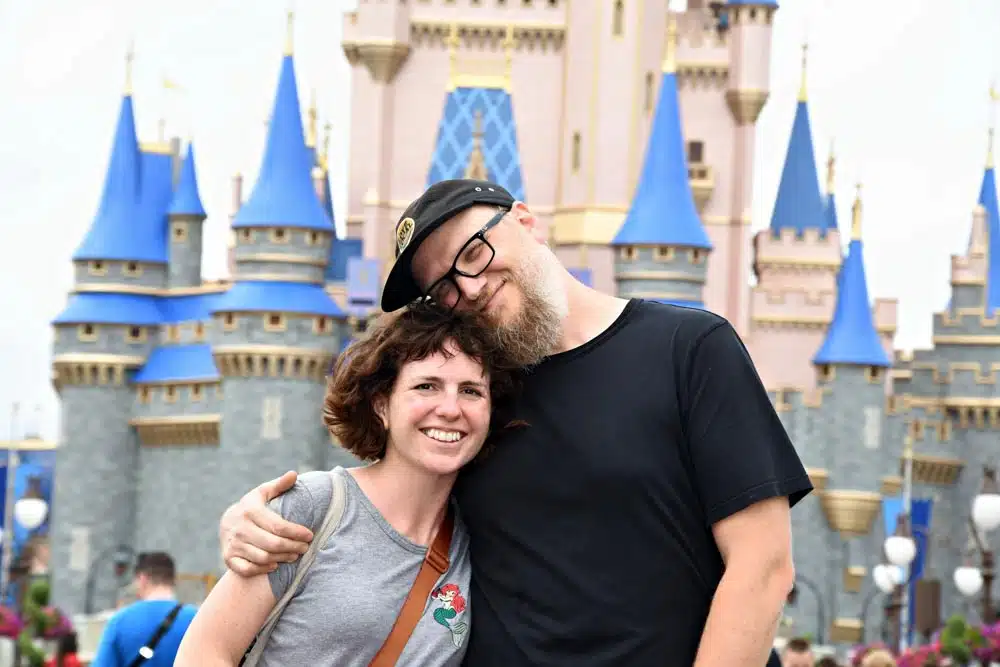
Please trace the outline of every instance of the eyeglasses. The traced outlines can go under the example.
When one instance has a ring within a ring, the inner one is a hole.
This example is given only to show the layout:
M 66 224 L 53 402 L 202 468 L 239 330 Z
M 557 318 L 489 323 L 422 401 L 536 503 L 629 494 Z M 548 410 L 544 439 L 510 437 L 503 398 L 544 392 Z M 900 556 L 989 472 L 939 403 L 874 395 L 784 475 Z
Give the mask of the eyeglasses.
M 453 311 L 461 299 L 461 292 L 455 276 L 474 278 L 482 274 L 490 265 L 495 255 L 495 250 L 486 238 L 485 234 L 500 222 L 510 209 L 500 209 L 483 227 L 466 242 L 458 252 L 450 270 L 437 280 L 425 291 L 425 297 L 441 307 Z

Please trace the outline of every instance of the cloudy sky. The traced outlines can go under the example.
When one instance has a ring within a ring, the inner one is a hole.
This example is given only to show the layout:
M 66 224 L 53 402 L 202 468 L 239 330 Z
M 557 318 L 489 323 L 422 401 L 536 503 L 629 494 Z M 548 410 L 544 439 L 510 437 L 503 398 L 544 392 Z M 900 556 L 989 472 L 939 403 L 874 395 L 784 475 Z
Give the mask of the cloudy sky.
M 90 222 L 99 197 L 123 81 L 124 54 L 131 38 L 136 43 L 135 87 L 139 132 L 144 139 L 154 139 L 161 116 L 170 134 L 191 135 L 197 140 L 201 190 L 208 213 L 205 272 L 209 278 L 222 275 L 231 175 L 240 170 L 251 184 L 256 173 L 283 43 L 285 3 L 273 0 L 0 0 L 0 228 L 7 239 L 0 243 L 0 441 L 10 434 L 7 405 L 20 400 L 24 414 L 15 430 L 37 429 L 48 438 L 58 433 L 58 401 L 49 384 L 50 321 L 63 305 L 72 281 L 70 257 Z M 929 346 L 931 314 L 947 302 L 949 254 L 962 251 L 983 170 L 988 122 L 1000 115 L 988 102 L 988 85 L 1000 72 L 1000 1 L 984 0 L 931 1 L 785 0 L 775 20 L 771 98 L 761 117 L 753 216 L 756 228 L 768 224 L 798 89 L 801 42 L 810 41 L 809 88 L 814 137 L 821 165 L 832 138 L 837 146 L 841 222 L 847 221 L 855 181 L 864 182 L 866 257 L 872 295 L 900 298 L 898 348 Z M 331 171 L 338 219 L 344 218 L 350 70 L 339 48 L 341 15 L 355 0 L 297 0 L 296 55 L 303 102 L 315 87 L 321 115 L 333 124 Z M 184 92 L 165 91 L 164 75 L 181 83 Z

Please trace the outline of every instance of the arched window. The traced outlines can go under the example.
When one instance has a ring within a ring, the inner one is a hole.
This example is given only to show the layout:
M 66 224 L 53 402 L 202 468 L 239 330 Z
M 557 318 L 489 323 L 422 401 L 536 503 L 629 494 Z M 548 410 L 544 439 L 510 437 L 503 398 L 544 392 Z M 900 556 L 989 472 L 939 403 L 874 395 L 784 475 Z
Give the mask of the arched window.
M 624 30 L 624 0 L 615 0 L 613 9 L 612 26 L 612 34 L 617 37 L 623 36 Z

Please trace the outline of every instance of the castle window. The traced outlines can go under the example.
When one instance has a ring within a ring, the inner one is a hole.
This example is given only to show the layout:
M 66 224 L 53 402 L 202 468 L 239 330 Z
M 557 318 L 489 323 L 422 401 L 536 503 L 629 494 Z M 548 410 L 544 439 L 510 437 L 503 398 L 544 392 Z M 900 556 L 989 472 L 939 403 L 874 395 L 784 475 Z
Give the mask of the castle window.
M 651 113 L 654 109 L 655 93 L 655 75 L 652 71 L 646 73 L 645 78 L 644 108 L 647 113 Z
M 319 317 L 314 320 L 314 333 L 319 334 L 323 334 L 327 333 L 330 329 L 330 323 L 329 318 L 325 317 Z
M 224 330 L 229 331 L 234 331 L 237 327 L 237 320 L 235 314 L 231 313 L 225 313 L 223 320 L 223 326 Z
M 175 343 L 180 342 L 180 329 L 179 325 L 169 325 L 166 329 L 166 336 L 167 342 Z
M 622 260 L 631 261 L 636 259 L 637 252 L 635 246 L 624 246 L 619 250 L 619 254 Z
M 687 144 L 687 160 L 689 164 L 704 164 L 704 141 L 689 141 Z
M 174 385 L 166 385 L 164 392 L 164 401 L 167 403 L 175 403 L 177 399 L 177 387 Z
M 312 231 L 307 233 L 306 237 L 308 245 L 320 245 L 320 236 L 319 232 Z
M 700 249 L 695 248 L 690 250 L 690 258 L 692 264 L 700 264 L 704 262 L 705 258 L 705 252 Z
M 249 228 L 242 228 L 239 233 L 239 239 L 244 242 L 253 242 L 253 230 Z
M 674 259 L 674 248 L 666 246 L 656 246 L 654 253 L 654 259 L 657 261 L 670 261 Z
M 275 243 L 288 243 L 288 234 L 286 229 L 282 228 L 272 228 L 270 231 L 270 240 Z
M 200 401 L 203 397 L 203 390 L 202 385 L 196 384 L 190 387 L 190 397 L 192 401 Z
M 281 396 L 268 396 L 263 399 L 261 414 L 261 426 L 260 437 L 264 439 L 281 439 L 282 407 Z
M 884 378 L 883 373 L 883 369 L 880 367 L 874 366 L 870 366 L 865 369 L 866 380 L 870 383 L 877 384 L 882 382 Z
M 548 5 L 553 8 L 558 6 L 558 0 L 548 0 Z
M 126 335 L 126 343 L 140 343 L 146 341 L 146 329 L 142 327 L 133 326 L 127 328 Z
M 825 381 L 832 381 L 835 376 L 834 367 L 828 364 L 823 364 L 818 367 L 819 379 Z
M 268 313 L 264 319 L 264 327 L 265 331 L 274 332 L 281 332 L 286 330 L 287 326 L 285 316 L 279 313 Z
M 574 172 L 576 172 L 580 169 L 581 163 L 581 136 L 579 132 L 574 132 L 572 136 L 571 159 L 571 167 Z
M 523 0 L 522 2 L 523 6 L 527 7 L 531 7 L 532 3 L 532 0 Z
M 139 400 L 140 404 L 146 405 L 150 403 L 151 397 L 151 391 L 149 387 L 142 386 L 139 390 Z
M 615 0 L 613 9 L 612 26 L 612 36 L 619 37 L 623 36 L 624 30 L 624 4 L 623 0 Z
M 203 323 L 199 322 L 195 324 L 194 334 L 196 341 L 203 341 L 205 336 L 205 328 Z
M 188 237 L 188 230 L 187 223 L 183 221 L 175 221 L 172 226 L 172 238 L 175 243 L 180 243 L 186 241 Z
M 88 264 L 88 274 L 96 276 L 103 276 L 107 274 L 107 266 L 104 262 L 100 261 L 89 261 Z
M 123 274 L 127 277 L 138 277 L 142 275 L 143 271 L 141 265 L 136 262 L 127 262 L 124 267 Z
M 97 335 L 96 328 L 91 324 L 83 324 L 78 326 L 78 339 L 83 342 L 95 342 L 97 339 Z

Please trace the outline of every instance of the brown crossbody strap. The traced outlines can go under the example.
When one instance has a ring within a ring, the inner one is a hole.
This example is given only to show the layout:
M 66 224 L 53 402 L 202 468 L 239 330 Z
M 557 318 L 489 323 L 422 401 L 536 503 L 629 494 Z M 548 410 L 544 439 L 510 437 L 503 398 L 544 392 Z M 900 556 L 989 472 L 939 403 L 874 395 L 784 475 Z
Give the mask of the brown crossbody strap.
M 423 614 L 428 599 L 439 577 L 447 572 L 450 564 L 449 556 L 454 524 L 450 503 L 448 510 L 429 549 L 399 614 L 386 640 L 368 667 L 394 667 L 406 644 Z

